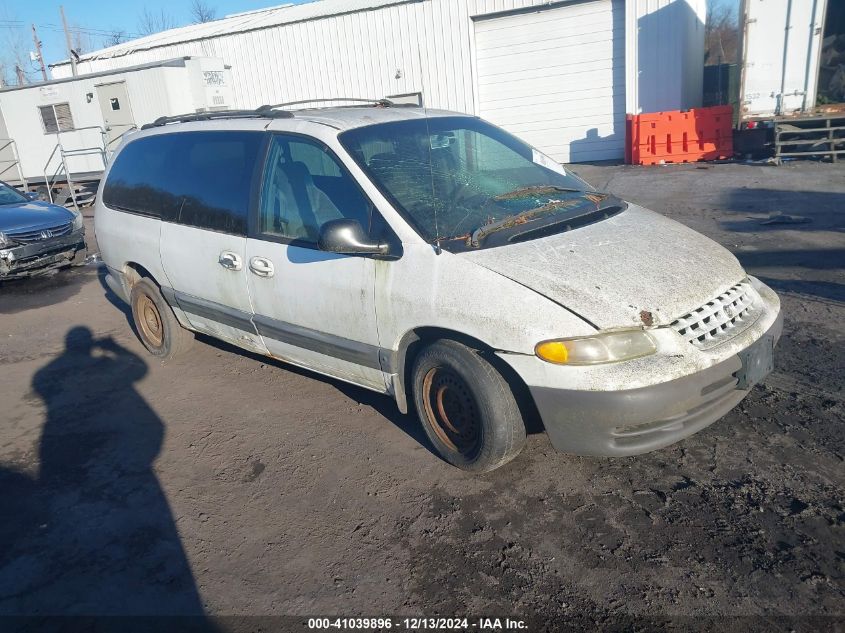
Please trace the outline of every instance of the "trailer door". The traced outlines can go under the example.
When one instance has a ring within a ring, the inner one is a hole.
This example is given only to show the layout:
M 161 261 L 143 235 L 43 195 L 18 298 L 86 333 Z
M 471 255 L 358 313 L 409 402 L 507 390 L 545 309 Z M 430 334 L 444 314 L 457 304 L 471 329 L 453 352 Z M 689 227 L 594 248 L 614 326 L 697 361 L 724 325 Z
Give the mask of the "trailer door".
M 826 0 L 743 0 L 743 57 L 741 94 L 742 118 L 749 118 L 791 114 L 809 109 L 815 105 L 820 47 L 826 4 Z
M 97 94 L 107 133 L 107 149 L 112 151 L 115 147 L 113 141 L 136 125 L 133 117 L 125 82 L 117 82 L 96 86 Z

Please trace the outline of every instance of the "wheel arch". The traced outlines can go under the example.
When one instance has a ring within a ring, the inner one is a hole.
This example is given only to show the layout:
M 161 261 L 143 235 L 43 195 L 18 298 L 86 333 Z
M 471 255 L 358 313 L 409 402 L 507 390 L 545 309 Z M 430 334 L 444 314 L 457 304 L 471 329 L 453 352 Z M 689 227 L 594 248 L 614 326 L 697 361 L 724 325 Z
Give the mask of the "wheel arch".
M 123 275 L 128 291 L 142 278 L 148 278 L 160 288 L 160 284 L 150 272 L 147 268 L 137 262 L 129 261 L 124 264 L 123 269 Z
M 190 322 L 178 304 L 174 291 L 166 285 L 162 285 L 156 277 L 145 266 L 133 261 L 128 261 L 123 266 L 121 277 L 121 282 L 124 288 L 127 299 L 131 296 L 132 287 L 140 280 L 144 278 L 148 279 L 157 287 L 165 301 L 174 313 L 181 326 L 186 329 L 193 330 Z
M 511 387 L 529 433 L 543 431 L 542 421 L 529 390 L 523 379 L 505 362 L 496 354 L 497 350 L 488 344 L 468 334 L 446 328 L 425 326 L 414 328 L 401 337 L 394 359 L 396 376 L 395 395 L 397 405 L 402 413 L 408 413 L 413 399 L 410 394 L 411 382 L 411 373 L 416 356 L 424 348 L 435 341 L 445 339 L 459 342 L 480 353 L 505 379 Z

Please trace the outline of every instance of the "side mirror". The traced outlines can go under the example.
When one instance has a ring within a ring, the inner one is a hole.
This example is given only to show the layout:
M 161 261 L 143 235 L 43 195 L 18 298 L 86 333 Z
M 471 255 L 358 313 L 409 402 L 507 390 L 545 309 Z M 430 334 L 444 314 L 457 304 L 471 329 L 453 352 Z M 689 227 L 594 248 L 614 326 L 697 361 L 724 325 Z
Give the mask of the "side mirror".
M 28 200 L 32 201 L 36 201 L 40 199 L 39 193 L 35 192 L 25 192 L 24 195 Z
M 320 250 L 341 254 L 360 255 L 376 255 L 387 256 L 390 251 L 389 245 L 372 239 L 368 236 L 359 222 L 352 219 L 339 219 L 326 222 L 321 226 L 318 244 Z

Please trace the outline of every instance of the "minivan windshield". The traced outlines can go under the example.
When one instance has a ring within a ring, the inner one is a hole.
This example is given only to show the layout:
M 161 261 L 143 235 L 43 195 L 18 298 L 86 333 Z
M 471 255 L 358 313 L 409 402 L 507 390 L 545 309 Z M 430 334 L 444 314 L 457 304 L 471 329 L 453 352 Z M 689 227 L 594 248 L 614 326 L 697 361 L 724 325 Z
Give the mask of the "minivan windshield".
M 4 183 L 0 183 L 0 205 L 20 204 L 28 202 L 28 199 L 16 190 Z
M 446 116 L 396 121 L 352 129 L 339 136 L 340 142 L 423 238 L 451 250 L 493 245 L 486 239 L 494 233 L 531 228 L 596 211 L 606 196 L 595 192 L 590 186 L 550 158 L 502 130 L 478 118 L 465 116 Z

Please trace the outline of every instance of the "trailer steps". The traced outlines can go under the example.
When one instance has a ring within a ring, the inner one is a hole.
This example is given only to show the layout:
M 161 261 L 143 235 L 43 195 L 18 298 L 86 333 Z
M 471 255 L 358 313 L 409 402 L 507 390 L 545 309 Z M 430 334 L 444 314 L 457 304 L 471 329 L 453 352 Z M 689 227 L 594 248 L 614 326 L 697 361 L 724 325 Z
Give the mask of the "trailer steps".
M 783 158 L 816 157 L 823 158 L 827 157 L 833 162 L 837 162 L 839 156 L 845 156 L 845 114 L 832 115 L 775 121 L 775 160 L 779 165 Z
M 68 183 L 54 183 L 51 191 L 48 193 L 47 185 L 43 183 L 29 183 L 25 185 L 21 183 L 6 183 L 22 193 L 34 192 L 38 194 L 40 200 L 50 201 L 54 204 L 68 208 L 83 208 L 94 204 L 100 180 L 90 180 L 86 182 L 73 182 L 73 194 Z

